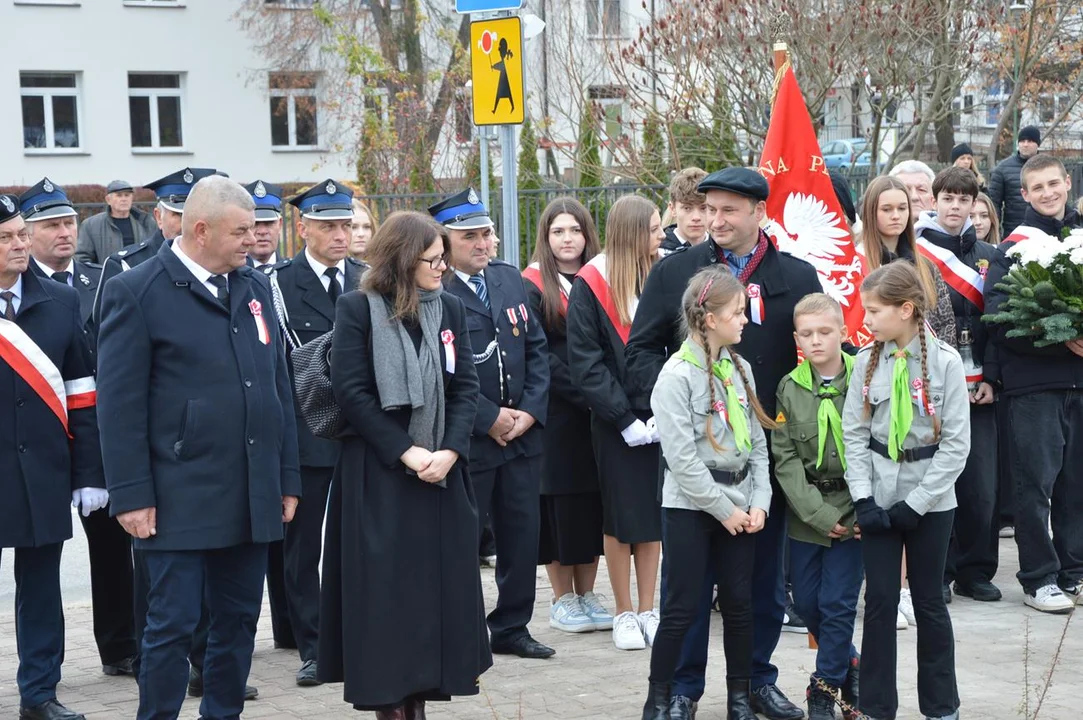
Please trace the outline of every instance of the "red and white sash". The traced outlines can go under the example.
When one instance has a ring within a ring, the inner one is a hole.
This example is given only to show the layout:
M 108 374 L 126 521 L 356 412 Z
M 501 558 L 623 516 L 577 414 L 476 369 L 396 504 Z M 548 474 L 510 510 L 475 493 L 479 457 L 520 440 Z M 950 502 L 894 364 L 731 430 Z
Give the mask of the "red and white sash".
M 577 276 L 583 279 L 591 289 L 597 300 L 609 319 L 623 343 L 627 344 L 630 333 L 631 325 L 623 325 L 612 297 L 612 293 L 608 280 L 606 257 L 604 253 L 596 256 L 581 268 Z M 638 298 L 632 298 L 630 309 L 630 314 L 633 319 L 638 305 Z
M 51 360 L 31 338 L 16 323 L 0 318 L 0 359 L 7 363 L 34 391 L 56 416 L 67 433 L 68 429 L 68 411 L 96 406 L 96 380 L 91 376 L 68 381 L 64 380 L 60 371 Z
M 522 273 L 524 279 L 528 280 L 540 291 L 544 292 L 543 278 L 540 272 L 540 265 L 537 263 L 531 263 Z M 560 315 L 565 316 L 567 312 L 568 304 L 571 288 L 571 284 L 562 274 L 557 274 L 560 286 L 561 307 L 559 310 Z
M 966 298 L 980 310 L 984 311 L 984 277 L 957 257 L 950 251 L 940 247 L 918 236 L 916 243 L 917 250 L 927 259 L 937 267 L 946 283 Z

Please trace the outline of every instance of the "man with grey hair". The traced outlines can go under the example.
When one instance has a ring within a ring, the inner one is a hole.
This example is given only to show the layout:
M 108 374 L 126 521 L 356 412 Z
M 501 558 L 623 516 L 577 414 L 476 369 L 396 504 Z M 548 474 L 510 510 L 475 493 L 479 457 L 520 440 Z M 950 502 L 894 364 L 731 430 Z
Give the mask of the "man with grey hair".
M 934 196 L 932 192 L 932 184 L 935 178 L 935 173 L 926 163 L 916 160 L 906 160 L 895 165 L 888 174 L 906 185 L 910 196 L 911 219 L 916 223 L 921 212 L 928 210 L 933 210 Z
M 188 654 L 204 600 L 210 613 L 201 714 L 204 718 L 236 718 L 242 713 L 263 589 L 269 543 L 282 539 L 283 523 L 291 521 L 301 492 L 292 392 L 281 336 L 275 329 L 269 281 L 244 262 L 254 243 L 254 204 L 247 191 L 230 179 L 212 175 L 197 182 L 186 199 L 181 235 L 137 267 L 114 278 L 103 291 L 98 380 L 102 443 L 112 513 L 133 538 L 150 576 L 149 609 L 142 644 L 138 720 L 178 717 L 188 679 Z
M 125 247 L 137 244 L 154 236 L 158 230 L 156 220 L 152 215 L 134 208 L 134 190 L 131 184 L 123 180 L 113 180 L 108 184 L 105 195 L 106 211 L 93 216 L 80 224 L 77 249 L 75 255 L 77 261 L 101 263 L 110 255 Z

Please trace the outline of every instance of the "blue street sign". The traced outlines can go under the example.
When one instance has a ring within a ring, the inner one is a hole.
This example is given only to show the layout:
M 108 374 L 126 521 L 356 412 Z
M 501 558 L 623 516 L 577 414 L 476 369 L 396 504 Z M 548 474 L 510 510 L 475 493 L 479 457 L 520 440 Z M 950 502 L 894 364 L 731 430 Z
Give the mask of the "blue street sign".
M 456 12 L 462 14 L 516 10 L 521 8 L 522 4 L 522 0 L 456 0 Z

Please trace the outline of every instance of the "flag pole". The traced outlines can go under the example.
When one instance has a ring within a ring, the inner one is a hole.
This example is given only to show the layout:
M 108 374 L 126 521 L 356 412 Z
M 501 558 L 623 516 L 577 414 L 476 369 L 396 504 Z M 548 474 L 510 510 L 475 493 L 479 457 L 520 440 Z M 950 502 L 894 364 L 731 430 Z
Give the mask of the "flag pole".
M 792 28 L 792 19 L 787 14 L 779 14 L 771 23 L 771 32 L 773 43 L 773 62 L 775 75 L 773 84 L 771 105 L 775 100 L 784 71 L 790 60 L 787 39 Z

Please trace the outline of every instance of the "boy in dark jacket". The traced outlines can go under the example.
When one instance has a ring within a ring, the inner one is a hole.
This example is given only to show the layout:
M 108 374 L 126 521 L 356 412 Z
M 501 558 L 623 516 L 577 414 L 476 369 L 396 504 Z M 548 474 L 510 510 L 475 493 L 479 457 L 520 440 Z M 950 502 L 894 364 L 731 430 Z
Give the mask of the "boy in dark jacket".
M 666 213 L 675 220 L 675 224 L 665 227 L 666 236 L 659 249 L 659 254 L 663 257 L 677 251 L 702 243 L 707 237 L 708 214 L 706 208 L 706 195 L 698 190 L 698 185 L 708 174 L 698 167 L 688 167 L 676 173 L 672 179 L 669 188 L 669 203 Z
M 969 216 L 979 191 L 977 180 L 971 171 L 956 166 L 939 172 L 933 183 L 935 211 L 922 213 L 915 227 L 918 250 L 937 267 L 949 288 L 958 336 L 958 348 L 963 358 L 970 390 L 971 414 L 971 453 L 956 486 L 958 503 L 945 571 L 944 593 L 949 599 L 953 580 L 955 593 L 981 601 L 998 601 L 1001 597 L 1001 591 L 991 582 L 998 568 L 997 477 L 997 428 L 993 386 L 999 381 L 995 350 L 987 341 L 988 329 L 983 321 L 985 277 L 997 251 L 993 246 L 978 240 Z
M 844 702 L 856 708 L 859 658 L 852 643 L 858 598 L 863 578 L 861 544 L 852 541 L 859 536 L 853 504 L 844 476 L 846 467 L 842 439 L 842 413 L 854 359 L 841 351 L 847 333 L 840 305 L 825 294 L 815 293 L 804 297 L 793 310 L 794 337 L 805 359 L 778 383 L 776 429 L 770 437 L 776 477 L 787 500 L 790 570 L 796 608 L 818 643 L 816 666 L 807 691 L 808 720 L 833 720 L 835 699 L 841 686 Z
M 1077 388 L 1083 387 L 1083 337 L 1058 346 L 1037 347 L 1027 338 L 1008 337 L 1009 325 L 991 325 L 993 342 L 998 346 L 1003 393 L 1011 398 L 1010 427 L 1013 439 L 1013 469 L 1017 479 L 1016 536 L 1020 565 L 1017 577 L 1025 590 L 1024 603 L 1040 611 L 1051 613 L 1071 613 L 1083 582 L 1083 521 L 1070 510 L 1083 506 L 1083 482 L 1079 475 L 1083 462 L 1083 436 L 1077 431 L 1083 421 L 1083 396 Z M 1061 239 L 1073 229 L 1083 226 L 1078 214 L 1067 205 L 1072 184 L 1062 163 L 1052 156 L 1038 155 L 1028 160 L 1021 173 L 1023 196 L 1029 204 L 1022 224 L 998 247 L 985 287 L 986 313 L 998 313 L 1008 294 L 997 287 L 1014 262 L 1005 252 L 1040 232 Z

